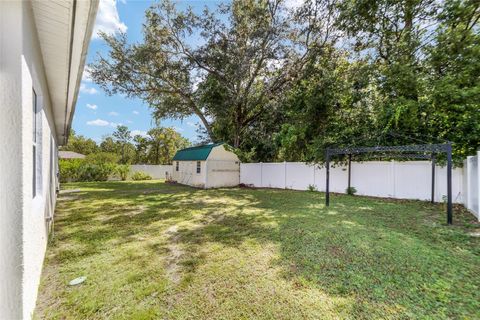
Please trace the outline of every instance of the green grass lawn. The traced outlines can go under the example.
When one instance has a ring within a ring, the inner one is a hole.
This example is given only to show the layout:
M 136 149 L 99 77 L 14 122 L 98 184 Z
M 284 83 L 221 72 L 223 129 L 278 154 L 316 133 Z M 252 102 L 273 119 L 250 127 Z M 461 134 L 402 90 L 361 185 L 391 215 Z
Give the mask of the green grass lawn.
M 332 195 L 330 208 L 324 208 L 324 193 L 261 189 L 234 189 L 202 190 L 152 181 L 140 182 L 73 183 L 62 186 L 82 191 L 60 195 L 57 205 L 54 236 L 48 249 L 35 316 L 39 319 L 297 319 L 439 319 L 454 318 L 467 319 L 480 318 L 480 239 L 469 234 L 479 229 L 472 215 L 457 208 L 454 215 L 455 226 L 445 226 L 445 212 L 443 206 L 417 201 L 396 201 L 344 195 Z M 88 276 L 83 284 L 71 287 L 67 283 L 78 276 Z

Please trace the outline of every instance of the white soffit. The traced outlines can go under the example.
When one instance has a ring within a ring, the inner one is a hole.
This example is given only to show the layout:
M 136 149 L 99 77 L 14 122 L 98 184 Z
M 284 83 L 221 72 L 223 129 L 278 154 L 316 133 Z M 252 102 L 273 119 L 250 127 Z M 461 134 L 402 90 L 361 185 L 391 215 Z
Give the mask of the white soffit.
M 32 5 L 36 27 L 40 44 L 47 81 L 49 90 L 57 133 L 58 143 L 64 145 L 70 128 L 83 70 L 88 47 L 95 21 L 98 5 L 98 0 L 33 0 Z

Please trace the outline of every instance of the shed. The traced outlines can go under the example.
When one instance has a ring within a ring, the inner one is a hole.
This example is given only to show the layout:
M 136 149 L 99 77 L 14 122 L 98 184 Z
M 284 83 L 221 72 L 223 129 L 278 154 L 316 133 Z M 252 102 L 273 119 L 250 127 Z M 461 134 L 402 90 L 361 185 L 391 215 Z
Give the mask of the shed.
M 240 181 L 240 163 L 239 159 L 235 153 L 229 150 L 228 144 L 220 143 L 216 143 L 187 148 L 180 150 L 176 153 L 173 159 L 173 168 L 172 179 L 181 184 L 204 188 L 229 187 L 238 185 Z

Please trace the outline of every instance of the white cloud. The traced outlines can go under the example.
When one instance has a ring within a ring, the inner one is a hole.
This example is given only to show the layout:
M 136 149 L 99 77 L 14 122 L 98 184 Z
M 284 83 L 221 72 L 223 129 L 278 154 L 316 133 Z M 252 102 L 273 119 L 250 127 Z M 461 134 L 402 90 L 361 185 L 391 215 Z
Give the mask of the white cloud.
M 147 137 L 147 133 L 146 131 L 138 130 L 132 130 L 131 132 L 131 136 L 133 137 L 137 135 L 144 136 L 142 137 Z
M 135 111 L 134 109 L 133 114 L 138 115 L 139 113 L 136 109 Z
M 87 125 L 94 126 L 108 126 L 110 123 L 107 121 L 100 119 L 95 119 L 97 120 L 87 121 Z
M 175 131 L 180 132 L 184 131 L 184 129 L 176 126 L 171 127 L 175 130 Z
M 118 116 L 119 114 L 119 113 L 112 111 L 113 112 L 109 112 L 108 115 L 113 116 Z
M 130 120 L 126 120 L 127 123 L 134 123 Z
M 82 83 L 80 87 L 80 92 L 90 94 L 95 94 L 99 92 L 94 88 L 92 87 L 87 87 L 86 85 Z
M 98 106 L 94 104 L 88 104 L 87 102 L 86 107 L 90 109 L 95 110 L 99 107 Z
M 87 66 L 85 66 L 84 69 L 82 76 L 82 81 L 87 82 L 92 82 L 90 71 L 91 69 Z
M 93 38 L 98 40 L 99 36 L 97 32 L 102 31 L 110 35 L 115 34 L 119 32 L 127 32 L 127 27 L 124 23 L 120 21 L 119 15 L 117 9 L 117 4 L 116 0 L 100 0 L 99 6 L 93 33 Z
M 115 128 L 119 126 L 123 125 L 123 123 L 119 123 L 111 122 L 109 124 L 110 126 Z

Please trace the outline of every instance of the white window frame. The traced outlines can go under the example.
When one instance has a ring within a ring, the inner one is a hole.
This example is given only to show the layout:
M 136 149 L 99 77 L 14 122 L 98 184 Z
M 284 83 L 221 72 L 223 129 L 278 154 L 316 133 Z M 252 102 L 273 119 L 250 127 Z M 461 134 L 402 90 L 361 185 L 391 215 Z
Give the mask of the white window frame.
M 197 161 L 196 164 L 196 172 L 197 174 L 201 174 L 201 161 Z
M 41 98 L 32 86 L 32 147 L 32 161 L 33 159 L 32 168 L 32 198 L 35 198 L 41 196 L 43 183 L 42 166 L 42 125 L 41 108 L 40 104 Z
M 37 142 L 37 104 L 38 98 L 34 88 L 32 88 L 32 147 L 32 161 L 33 159 L 32 168 L 32 197 L 35 198 L 37 194 L 37 147 L 38 149 Z
M 179 161 L 176 161 L 176 172 L 180 171 L 179 170 Z

